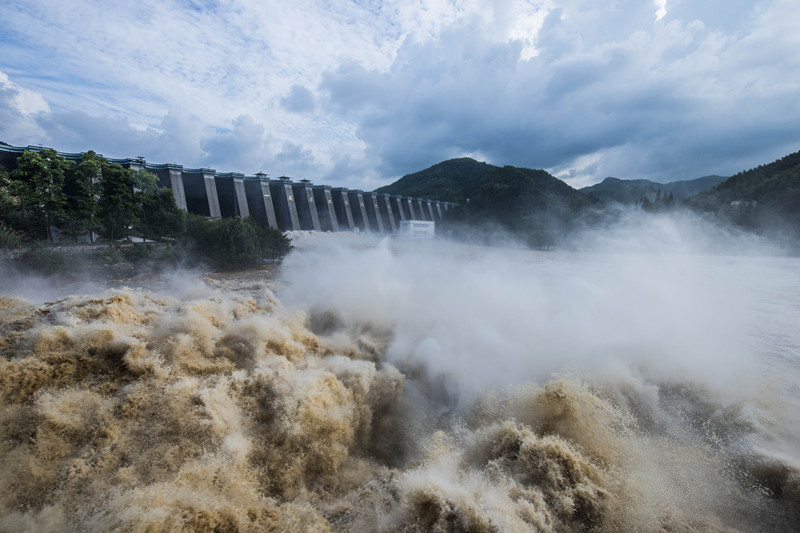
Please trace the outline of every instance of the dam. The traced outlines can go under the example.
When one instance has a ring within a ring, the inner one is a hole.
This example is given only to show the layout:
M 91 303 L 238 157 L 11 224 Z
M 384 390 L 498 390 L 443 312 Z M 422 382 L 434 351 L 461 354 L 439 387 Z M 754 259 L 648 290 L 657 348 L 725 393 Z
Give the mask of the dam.
M 316 231 L 356 231 L 378 233 L 394 233 L 405 220 L 440 221 L 446 212 L 456 204 L 451 202 L 409 197 L 314 184 L 308 179 L 295 179 L 285 176 L 273 178 L 262 172 L 250 175 L 234 172 L 221 173 L 209 168 L 187 168 L 175 163 L 160 164 L 148 162 L 142 157 L 118 159 L 107 158 L 110 163 L 134 170 L 145 170 L 157 176 L 159 186 L 170 188 L 178 207 L 190 213 L 211 218 L 252 217 L 262 226 L 287 231 L 307 230 Z M 39 151 L 46 148 L 39 146 L 16 147 L 0 143 L 0 165 L 10 170 L 16 168 L 16 159 L 26 151 Z M 59 157 L 78 162 L 82 159 L 83 153 L 58 153 Z

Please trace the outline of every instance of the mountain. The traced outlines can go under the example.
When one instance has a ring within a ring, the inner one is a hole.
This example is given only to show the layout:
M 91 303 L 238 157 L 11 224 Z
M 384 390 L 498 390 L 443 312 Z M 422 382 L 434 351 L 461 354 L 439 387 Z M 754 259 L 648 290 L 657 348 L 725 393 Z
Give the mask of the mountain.
M 499 167 L 467 158 L 458 158 L 441 162 L 426 169 L 404 176 L 394 183 L 378 188 L 376 192 L 463 203 L 469 195 L 467 191 L 471 184 L 491 171 L 496 171 Z M 707 176 L 693 180 L 677 181 L 663 184 L 644 179 L 634 180 L 623 180 L 611 177 L 607 178 L 601 183 L 581 189 L 582 193 L 591 194 L 605 202 L 615 202 L 623 204 L 635 204 L 645 197 L 653 201 L 659 189 L 665 195 L 672 191 L 675 200 L 681 200 L 701 191 L 709 189 L 726 179 L 720 176 Z
M 491 242 L 500 234 L 525 242 L 534 247 L 552 246 L 559 237 L 587 219 L 601 203 L 598 199 L 577 190 L 545 171 L 509 166 L 500 167 L 476 161 L 470 158 L 460 158 L 442 162 L 421 171 L 407 175 L 392 184 L 379 188 L 376 192 L 427 198 L 454 202 L 461 204 L 449 212 L 443 227 L 457 236 Z
M 665 191 L 672 192 L 676 200 L 682 200 L 701 192 L 712 188 L 728 178 L 717 175 L 711 175 L 691 180 L 687 180 L 675 181 L 663 184 Z
M 634 204 L 646 197 L 651 201 L 657 196 L 659 189 L 665 195 L 671 192 L 676 200 L 682 200 L 702 191 L 709 189 L 725 180 L 725 177 L 713 175 L 691 180 L 685 180 L 666 183 L 659 183 L 644 179 L 630 180 L 624 180 L 612 177 L 607 178 L 601 183 L 580 189 L 582 193 L 590 194 L 607 203 Z
M 634 204 L 643 198 L 671 198 L 658 209 L 670 208 L 673 199 L 703 213 L 714 213 L 745 229 L 797 241 L 800 237 L 800 151 L 767 165 L 763 165 L 728 178 L 713 176 L 667 183 L 609 178 L 596 185 L 577 190 L 544 171 L 509 166 L 499 167 L 466 158 L 445 161 L 422 171 L 407 175 L 391 185 L 379 188 L 377 192 L 397 194 L 457 202 L 459 206 L 450 210 L 441 227 L 456 236 L 492 242 L 498 234 L 510 235 L 535 247 L 548 247 L 558 242 L 562 237 L 580 226 L 603 224 L 614 217 L 619 210 L 604 208 L 604 204 Z
M 585 218 L 600 202 L 596 199 L 577 190 L 545 171 L 507 166 L 493 168 L 478 178 L 463 185 L 464 203 L 454 210 L 449 222 L 481 227 L 489 233 L 499 228 L 534 247 L 551 246 L 561 236 L 583 222 Z
M 378 188 L 375 192 L 425 198 L 460 203 L 465 202 L 464 187 L 496 167 L 470 158 L 459 158 L 445 161 L 418 172 L 404 176 L 392 184 Z
M 624 180 L 613 177 L 608 177 L 600 183 L 580 189 L 584 193 L 593 195 L 597 198 L 607 203 L 616 202 L 622 204 L 634 204 L 639 201 L 644 197 L 655 197 L 659 184 L 645 179 L 631 180 Z
M 800 150 L 771 163 L 738 173 L 711 189 L 697 194 L 687 199 L 686 204 L 702 212 L 718 214 L 745 228 L 766 232 L 778 231 L 784 235 L 800 237 L 800 157 Z

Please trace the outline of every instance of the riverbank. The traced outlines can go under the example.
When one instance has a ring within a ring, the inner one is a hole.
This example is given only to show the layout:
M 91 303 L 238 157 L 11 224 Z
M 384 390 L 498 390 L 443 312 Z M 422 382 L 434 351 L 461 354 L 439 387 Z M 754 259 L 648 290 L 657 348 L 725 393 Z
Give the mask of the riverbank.
M 275 279 L 280 271 L 281 262 L 264 262 L 252 267 L 233 270 L 220 270 L 192 256 L 184 247 L 161 243 L 131 244 L 55 246 L 19 248 L 11 250 L 0 250 L 0 294 L 9 295 L 40 303 L 73 294 L 90 293 L 123 287 L 159 292 L 167 291 L 176 285 L 195 284 L 224 289 L 258 288 Z

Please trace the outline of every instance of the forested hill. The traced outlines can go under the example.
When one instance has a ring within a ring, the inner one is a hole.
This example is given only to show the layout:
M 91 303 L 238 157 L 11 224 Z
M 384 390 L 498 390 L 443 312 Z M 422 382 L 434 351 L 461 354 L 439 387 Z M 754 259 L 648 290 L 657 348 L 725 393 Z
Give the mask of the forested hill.
M 460 158 L 441 162 L 427 169 L 405 176 L 393 184 L 379 188 L 376 192 L 411 196 L 456 202 L 460 205 L 451 211 L 445 225 L 456 233 L 466 231 L 472 236 L 484 234 L 489 242 L 497 231 L 536 246 L 548 246 L 554 244 L 559 237 L 583 221 L 592 208 L 600 206 L 600 201 L 577 190 L 545 171 L 509 166 L 499 167 L 467 158 Z
M 376 192 L 463 203 L 469 195 L 468 190 L 478 179 L 490 172 L 496 171 L 499 167 L 469 158 L 459 158 L 441 162 L 426 169 L 404 176 L 392 184 L 377 188 Z M 598 184 L 580 189 L 580 192 L 593 195 L 604 202 L 614 202 L 624 204 L 634 204 L 646 197 L 651 200 L 655 199 L 659 190 L 665 195 L 671 192 L 675 199 L 679 201 L 712 187 L 727 179 L 721 176 L 707 176 L 698 179 L 659 183 L 644 179 L 634 180 L 626 180 L 610 177 Z
M 377 193 L 394 194 L 460 203 L 464 202 L 466 198 L 464 189 L 467 185 L 496 167 L 470 158 L 459 158 L 445 161 L 418 172 L 404 176 L 394 183 L 376 189 Z
M 735 222 L 749 229 L 771 230 L 777 227 L 796 236 L 800 236 L 800 171 L 800 150 L 771 163 L 738 173 L 710 190 L 698 194 L 686 200 L 687 205 L 704 212 L 712 212 L 726 216 Z
M 502 229 L 534 246 L 548 246 L 553 244 L 564 234 L 571 230 L 599 205 L 599 201 L 573 188 L 545 171 L 507 166 L 501 168 L 495 167 L 477 179 L 471 181 L 464 186 L 465 202 L 453 211 L 452 221 L 475 225 L 492 226 Z
M 700 192 L 708 190 L 721 183 L 728 178 L 717 175 L 711 175 L 691 180 L 686 180 L 676 181 L 664 184 L 666 190 L 673 193 L 676 200 L 681 200 L 687 198 Z
M 705 190 L 709 189 L 725 180 L 725 177 L 713 175 L 691 180 L 685 180 L 666 183 L 659 183 L 644 179 L 630 180 L 624 180 L 612 177 L 607 178 L 601 183 L 580 189 L 580 191 L 592 195 L 605 202 L 616 202 L 622 204 L 634 204 L 646 197 L 651 201 L 655 199 L 660 190 L 664 195 L 671 193 L 676 200 L 681 200 Z

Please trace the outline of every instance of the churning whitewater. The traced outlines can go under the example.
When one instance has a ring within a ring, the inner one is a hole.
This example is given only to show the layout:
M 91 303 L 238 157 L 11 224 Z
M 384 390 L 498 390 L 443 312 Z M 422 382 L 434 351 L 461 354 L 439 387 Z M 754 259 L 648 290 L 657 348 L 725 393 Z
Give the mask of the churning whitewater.
M 142 531 L 666 531 L 791 531 L 800 519 L 799 363 L 800 261 L 790 258 L 698 254 L 685 248 L 639 252 L 537 252 L 440 243 L 377 242 L 363 236 L 296 235 L 295 248 L 276 279 L 205 279 L 184 273 L 158 288 L 97 289 L 43 303 L 4 285 L 0 305 L 0 531 Z

